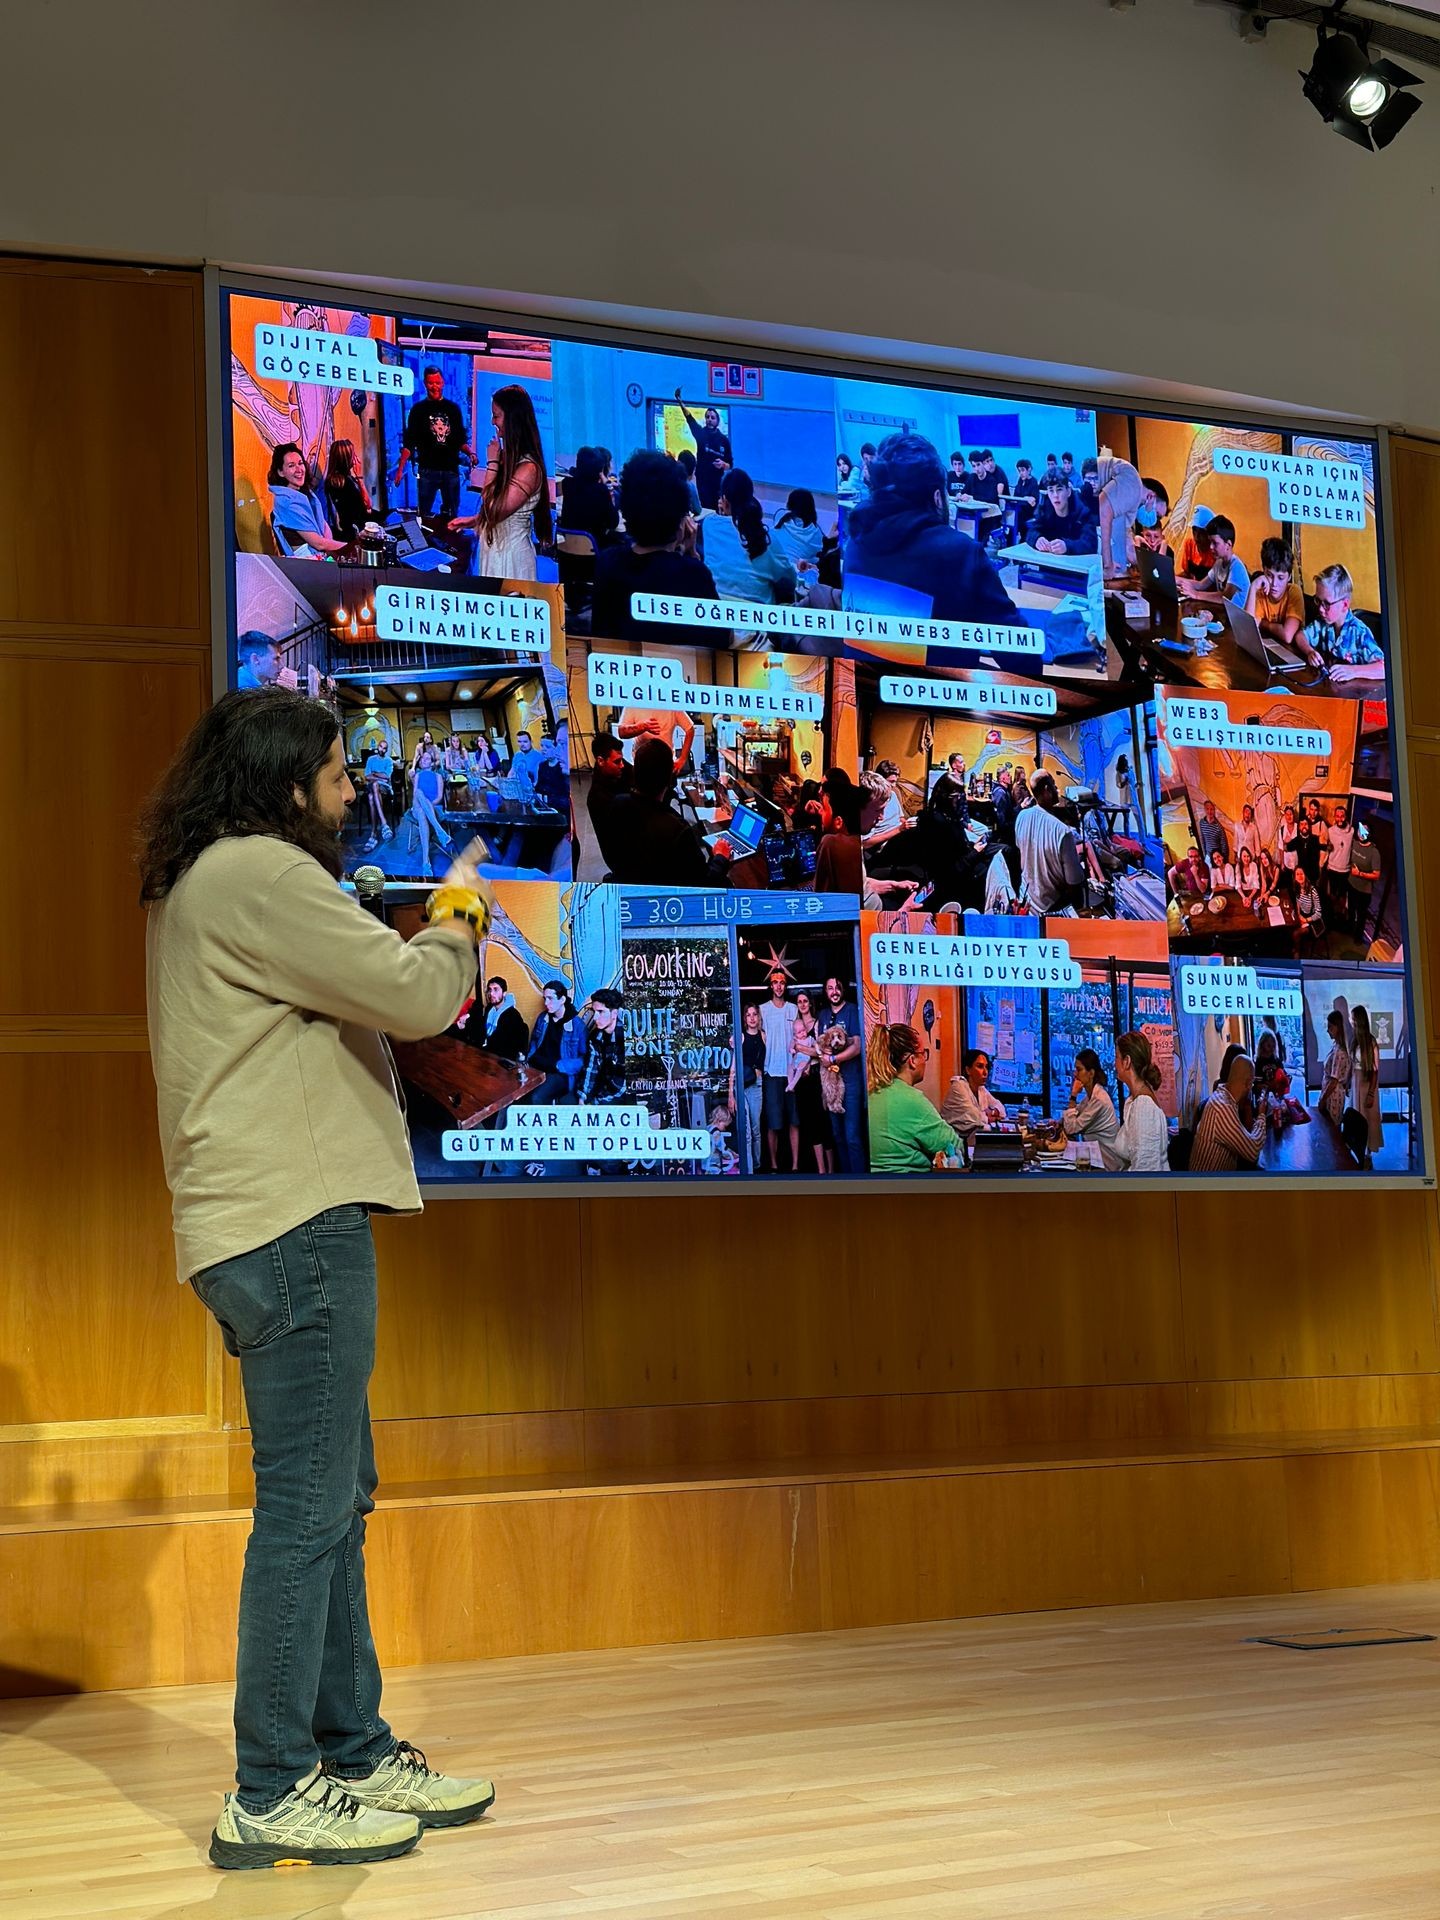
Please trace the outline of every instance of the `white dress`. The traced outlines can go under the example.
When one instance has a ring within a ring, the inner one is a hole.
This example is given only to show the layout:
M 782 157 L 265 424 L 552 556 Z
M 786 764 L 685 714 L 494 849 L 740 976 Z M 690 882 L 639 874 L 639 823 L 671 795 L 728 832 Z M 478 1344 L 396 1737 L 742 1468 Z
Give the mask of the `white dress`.
M 1353 1057 L 1352 1103 L 1368 1124 L 1367 1148 L 1372 1154 L 1383 1146 L 1383 1133 L 1379 1107 L 1378 1064 L 1378 1048 L 1375 1054 L 1375 1069 L 1377 1076 L 1376 1103 L 1373 1109 L 1367 1109 L 1365 1102 L 1365 1075 L 1358 1049 Z
M 537 577 L 536 556 L 533 540 L 533 511 L 539 499 L 538 488 L 524 504 L 500 523 L 492 535 L 487 535 L 483 527 L 477 526 L 478 540 L 476 570 L 482 576 L 534 581 Z
M 1118 1133 L 1112 1145 L 1112 1151 L 1122 1166 L 1133 1172 L 1164 1172 L 1169 1170 L 1168 1150 L 1169 1136 L 1166 1116 L 1155 1099 L 1146 1093 L 1132 1095 L 1127 1101 Z

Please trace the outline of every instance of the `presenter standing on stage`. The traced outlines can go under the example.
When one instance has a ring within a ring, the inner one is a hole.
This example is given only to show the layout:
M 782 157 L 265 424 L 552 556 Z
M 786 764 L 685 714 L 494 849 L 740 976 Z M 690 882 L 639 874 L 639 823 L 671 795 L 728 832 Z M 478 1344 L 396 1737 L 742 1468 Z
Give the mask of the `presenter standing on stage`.
M 490 1783 L 439 1774 L 380 1717 L 381 1677 L 367 1615 L 363 1544 L 376 1481 L 367 1400 L 376 1333 L 376 1272 L 369 1213 L 418 1211 L 421 1204 L 385 1032 L 410 1041 L 445 1031 L 475 990 L 477 942 L 489 925 L 490 898 L 471 860 L 462 855 L 429 902 L 430 925 L 407 944 L 339 890 L 339 833 L 354 795 L 335 718 L 323 704 L 278 688 L 227 694 L 196 725 L 143 813 L 139 861 L 147 927 L 148 1022 L 180 1274 L 218 1321 L 227 1348 L 240 1362 L 254 1450 L 256 1498 L 240 1596 L 235 1713 L 238 1791 L 226 1795 L 209 1850 L 214 1865 L 247 1869 L 286 1862 L 363 1863 L 409 1852 L 425 1828 L 477 1820 L 494 1798 Z

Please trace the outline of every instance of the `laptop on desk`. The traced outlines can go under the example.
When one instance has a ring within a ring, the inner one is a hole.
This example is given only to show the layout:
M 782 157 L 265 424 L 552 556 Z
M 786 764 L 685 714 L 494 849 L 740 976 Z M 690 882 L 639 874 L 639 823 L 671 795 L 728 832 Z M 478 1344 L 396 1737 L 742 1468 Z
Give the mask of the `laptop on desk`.
M 393 516 L 389 526 L 396 535 L 396 551 L 398 564 L 411 570 L 426 571 L 450 570 L 457 565 L 454 555 L 447 551 L 430 545 L 423 525 L 418 515 L 411 513 L 401 513 L 397 523 Z
M 741 859 L 753 854 L 759 846 L 770 823 L 765 814 L 749 803 L 741 801 L 736 804 L 731 819 L 724 828 L 704 836 L 706 845 L 713 854 L 722 840 L 728 843 L 734 858 Z
M 1263 633 L 1252 615 L 1236 603 L 1227 602 L 1223 613 L 1239 648 L 1259 663 L 1266 672 L 1283 675 L 1312 674 L 1309 663 L 1296 648 Z

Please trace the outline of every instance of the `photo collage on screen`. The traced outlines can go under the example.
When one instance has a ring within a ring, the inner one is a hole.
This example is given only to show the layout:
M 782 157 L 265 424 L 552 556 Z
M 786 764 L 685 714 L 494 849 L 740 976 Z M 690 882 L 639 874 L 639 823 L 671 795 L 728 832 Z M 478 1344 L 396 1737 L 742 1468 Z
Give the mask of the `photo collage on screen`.
M 475 998 L 446 1035 L 396 1047 L 421 1179 L 433 1182 L 816 1178 L 1407 1172 L 1418 1164 L 1373 445 L 788 368 L 235 291 L 227 296 L 233 549 L 232 684 L 296 686 L 335 707 L 357 796 L 343 834 L 346 881 L 369 910 L 409 936 L 455 849 L 475 844 L 497 903 Z

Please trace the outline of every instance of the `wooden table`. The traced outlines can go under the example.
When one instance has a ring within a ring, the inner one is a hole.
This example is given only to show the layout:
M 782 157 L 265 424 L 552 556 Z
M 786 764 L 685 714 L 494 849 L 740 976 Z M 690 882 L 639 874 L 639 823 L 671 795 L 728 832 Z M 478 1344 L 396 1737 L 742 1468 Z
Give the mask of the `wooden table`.
M 1208 910 L 1205 897 L 1184 895 L 1171 899 L 1166 910 L 1170 944 L 1188 952 L 1208 952 L 1231 947 L 1243 942 L 1247 950 L 1291 954 L 1294 943 L 1295 914 L 1292 900 L 1282 893 L 1273 896 L 1285 916 L 1282 925 L 1272 925 L 1265 910 L 1258 918 L 1235 889 L 1216 890 L 1225 902 L 1225 912 L 1215 915 Z M 1189 914 L 1188 933 L 1183 918 Z
M 1358 1162 L 1343 1142 L 1337 1128 L 1322 1112 L 1312 1106 L 1310 1124 L 1289 1124 L 1281 1132 L 1268 1131 L 1259 1162 L 1260 1170 L 1280 1173 L 1317 1175 L 1355 1172 Z
M 542 1083 L 545 1075 L 527 1064 L 510 1062 L 448 1034 L 413 1043 L 391 1042 L 398 1069 L 406 1083 L 431 1099 L 446 1112 L 451 1125 L 460 1130 L 473 1129 L 526 1095 Z

